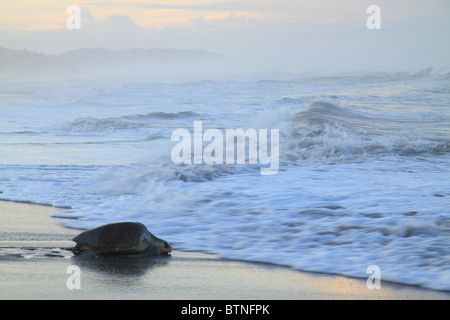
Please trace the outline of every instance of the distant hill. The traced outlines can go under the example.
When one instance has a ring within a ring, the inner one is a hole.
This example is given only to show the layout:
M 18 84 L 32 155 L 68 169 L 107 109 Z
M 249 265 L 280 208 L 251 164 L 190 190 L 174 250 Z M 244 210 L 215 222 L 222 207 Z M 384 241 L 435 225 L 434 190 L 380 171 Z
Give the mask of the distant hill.
M 70 51 L 60 54 L 45 54 L 37 53 L 26 50 L 16 50 L 0 48 L 0 76 L 28 75 L 77 74 L 86 74 L 102 72 L 107 74 L 122 73 L 133 73 L 164 72 L 169 70 L 173 72 L 194 69 L 217 63 L 224 59 L 224 56 L 200 50 L 154 49 L 132 49 L 117 51 L 106 49 L 92 49 L 86 48 Z
M 48 57 L 42 54 L 38 53 L 31 52 L 26 50 L 13 50 L 2 48 L 0 46 L 0 75 L 8 74 L 13 73 L 25 73 L 29 71 L 34 70 L 38 68 L 43 68 L 50 64 Z

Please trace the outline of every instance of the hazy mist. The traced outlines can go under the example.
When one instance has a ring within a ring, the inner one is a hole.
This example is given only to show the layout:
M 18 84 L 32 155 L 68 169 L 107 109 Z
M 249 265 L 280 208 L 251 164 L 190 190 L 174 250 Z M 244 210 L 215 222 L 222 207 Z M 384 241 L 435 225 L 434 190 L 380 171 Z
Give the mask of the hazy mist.
M 326 0 L 314 1 L 255 1 L 251 0 L 233 1 L 189 1 L 154 3 L 147 1 L 135 1 L 85 2 L 77 4 L 81 9 L 81 29 L 70 30 L 65 26 L 69 15 L 65 10 L 73 1 L 44 1 L 50 5 L 31 8 L 29 2 L 19 0 L 13 4 L 2 4 L 0 18 L 0 47 L 46 54 L 61 54 L 82 48 L 105 49 L 105 54 L 133 49 L 165 49 L 186 50 L 180 58 L 185 69 L 196 73 L 213 75 L 220 72 L 227 74 L 283 72 L 295 73 L 310 72 L 331 73 L 335 72 L 415 70 L 430 67 L 450 67 L 450 44 L 448 40 L 450 2 L 445 0 L 421 1 L 391 1 L 381 0 L 376 3 L 381 9 L 381 30 L 369 30 L 365 24 L 369 16 L 366 11 L 372 1 L 347 0 L 338 2 Z M 199 55 L 195 61 L 186 62 L 186 53 L 194 50 L 225 58 L 203 63 Z M 154 70 L 181 70 L 174 61 L 150 58 Z M 114 68 L 119 65 L 106 58 L 111 64 L 107 69 Z M 135 64 L 135 59 L 130 55 L 130 64 Z M 121 60 L 126 60 L 122 54 Z

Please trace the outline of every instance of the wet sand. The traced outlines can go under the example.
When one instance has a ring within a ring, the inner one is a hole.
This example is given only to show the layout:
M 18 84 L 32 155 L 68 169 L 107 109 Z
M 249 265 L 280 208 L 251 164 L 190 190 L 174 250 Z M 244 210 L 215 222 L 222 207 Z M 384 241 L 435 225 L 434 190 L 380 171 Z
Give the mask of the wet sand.
M 74 244 L 71 240 L 80 230 L 69 229 L 59 225 L 60 219 L 52 218 L 51 214 L 62 210 L 57 208 L 20 203 L 0 201 L 0 299 L 56 299 L 61 300 L 84 299 L 154 299 L 177 300 L 250 300 L 351 299 L 405 299 L 450 299 L 450 292 L 442 292 L 410 286 L 381 282 L 381 289 L 368 290 L 365 279 L 356 279 L 333 275 L 297 271 L 289 268 L 265 264 L 242 262 L 222 259 L 214 255 L 196 252 L 182 252 L 175 247 L 171 255 L 167 257 L 141 258 L 135 256 L 98 259 L 75 257 L 70 250 Z M 70 284 L 77 284 L 73 279 L 74 273 L 68 273 L 68 268 L 73 265 L 79 267 L 80 274 L 79 281 L 80 288 L 69 289 Z

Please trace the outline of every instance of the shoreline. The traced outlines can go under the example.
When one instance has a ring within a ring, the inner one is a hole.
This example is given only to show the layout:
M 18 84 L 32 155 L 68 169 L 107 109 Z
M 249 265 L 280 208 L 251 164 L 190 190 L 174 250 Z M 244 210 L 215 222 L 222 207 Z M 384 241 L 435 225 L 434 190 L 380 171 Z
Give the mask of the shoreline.
M 435 300 L 439 299 L 450 300 L 450 292 L 432 290 L 419 287 L 386 282 L 381 281 L 381 289 L 367 289 L 366 280 L 337 275 L 302 271 L 274 264 L 224 259 L 215 255 L 199 252 L 180 251 L 175 248 L 169 257 L 155 257 L 143 259 L 135 256 L 100 259 L 88 259 L 74 256 L 70 249 L 74 244 L 70 239 L 82 231 L 75 229 L 66 228 L 58 223 L 64 219 L 51 217 L 51 214 L 63 210 L 63 208 L 20 202 L 0 200 L 0 264 L 2 271 L 0 275 L 0 299 L 54 299 L 63 300 L 92 299 L 215 300 L 327 300 L 350 299 L 363 300 L 375 299 L 392 300 Z M 80 289 L 69 289 L 67 284 L 71 275 L 68 268 L 74 265 L 80 268 Z

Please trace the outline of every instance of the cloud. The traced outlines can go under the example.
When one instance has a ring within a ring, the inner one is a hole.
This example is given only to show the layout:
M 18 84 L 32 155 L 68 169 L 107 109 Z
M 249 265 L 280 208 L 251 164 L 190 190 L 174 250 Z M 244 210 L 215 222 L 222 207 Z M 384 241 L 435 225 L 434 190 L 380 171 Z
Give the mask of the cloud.
M 112 14 L 108 15 L 105 19 L 101 20 L 94 17 L 90 10 L 85 7 L 81 7 L 81 21 L 82 29 L 88 32 L 93 32 L 101 30 L 107 30 L 111 32 L 122 32 L 137 31 L 142 29 L 142 27 L 135 23 L 129 15 L 119 14 Z
M 130 16 L 121 14 L 112 14 L 104 22 L 108 28 L 114 29 L 125 30 L 140 30 L 143 28 L 142 27 L 138 25 L 132 20 Z

